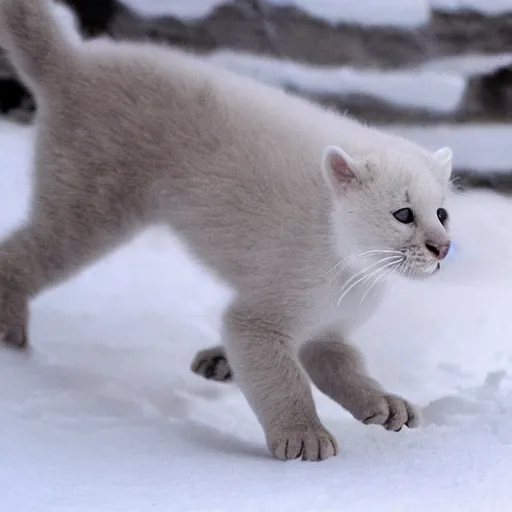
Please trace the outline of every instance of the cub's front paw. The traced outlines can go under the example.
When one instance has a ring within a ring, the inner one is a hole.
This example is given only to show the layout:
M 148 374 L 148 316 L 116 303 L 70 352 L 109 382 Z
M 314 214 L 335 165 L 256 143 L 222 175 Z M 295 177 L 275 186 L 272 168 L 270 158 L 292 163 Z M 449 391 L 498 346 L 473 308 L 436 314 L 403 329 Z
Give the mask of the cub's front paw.
M 404 425 L 410 428 L 414 428 L 418 426 L 420 422 L 420 415 L 418 410 L 412 405 L 404 399 L 395 395 L 384 394 L 376 396 L 370 400 L 368 406 L 360 419 L 364 424 L 370 424 L 381 425 L 386 429 L 392 431 L 400 431 Z
M 330 457 L 335 456 L 339 453 L 338 444 L 336 440 L 328 431 L 321 427 L 314 429 L 305 429 L 290 430 L 286 429 L 276 435 L 272 435 L 268 436 L 268 445 L 271 452 L 275 457 L 281 460 L 289 460 L 301 458 L 304 461 L 317 461 L 324 460 Z

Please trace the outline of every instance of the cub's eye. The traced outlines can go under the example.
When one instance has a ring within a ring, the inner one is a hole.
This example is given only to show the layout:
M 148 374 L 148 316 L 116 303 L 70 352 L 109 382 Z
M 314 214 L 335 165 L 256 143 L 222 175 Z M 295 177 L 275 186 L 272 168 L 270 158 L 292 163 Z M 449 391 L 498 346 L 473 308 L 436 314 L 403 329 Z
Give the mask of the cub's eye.
M 409 208 L 403 208 L 393 212 L 393 217 L 394 215 L 395 219 L 404 224 L 409 224 L 414 222 L 414 216 L 413 211 Z
M 440 222 L 444 225 L 446 222 L 448 218 L 448 212 L 443 208 L 439 208 L 437 211 L 437 216 Z

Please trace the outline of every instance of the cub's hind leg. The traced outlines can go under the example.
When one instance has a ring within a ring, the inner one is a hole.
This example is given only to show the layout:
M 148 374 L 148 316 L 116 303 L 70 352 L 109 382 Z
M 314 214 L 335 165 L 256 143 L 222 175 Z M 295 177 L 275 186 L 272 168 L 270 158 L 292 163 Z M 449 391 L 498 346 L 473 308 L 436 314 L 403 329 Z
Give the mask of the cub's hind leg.
M 46 166 L 37 171 L 29 219 L 0 242 L 0 338 L 13 345 L 24 346 L 27 342 L 28 300 L 38 294 L 70 278 L 87 266 L 117 247 L 143 225 L 142 205 L 137 194 L 131 193 L 130 187 L 122 183 L 123 179 L 114 173 L 106 174 L 104 170 L 97 171 L 82 163 L 70 162 L 68 168 L 51 169 Z

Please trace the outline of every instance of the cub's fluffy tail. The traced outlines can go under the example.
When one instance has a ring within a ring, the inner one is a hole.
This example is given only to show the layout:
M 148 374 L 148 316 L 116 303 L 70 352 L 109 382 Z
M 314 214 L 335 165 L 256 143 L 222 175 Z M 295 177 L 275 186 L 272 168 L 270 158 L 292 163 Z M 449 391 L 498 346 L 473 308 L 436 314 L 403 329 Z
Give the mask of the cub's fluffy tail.
M 0 0 L 0 45 L 7 51 L 9 59 L 28 84 L 37 90 L 40 85 L 58 84 L 60 79 L 70 72 L 74 66 L 73 49 L 74 41 L 67 37 L 56 18 L 52 3 L 48 0 Z

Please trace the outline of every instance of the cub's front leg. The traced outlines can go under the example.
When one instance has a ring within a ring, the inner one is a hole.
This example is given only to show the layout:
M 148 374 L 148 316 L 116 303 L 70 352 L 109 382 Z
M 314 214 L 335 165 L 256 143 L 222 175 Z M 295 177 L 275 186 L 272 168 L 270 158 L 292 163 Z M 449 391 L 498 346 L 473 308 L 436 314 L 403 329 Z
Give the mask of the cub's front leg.
M 418 426 L 420 419 L 419 413 L 415 407 L 402 397 L 386 392 L 377 382 L 368 375 L 361 356 L 355 348 L 345 343 L 341 335 L 335 331 L 327 332 L 305 344 L 300 351 L 300 359 L 305 369 L 312 380 L 321 391 L 339 404 L 349 412 L 358 420 L 366 424 L 378 424 L 391 431 L 399 431 L 405 426 L 412 428 Z
M 420 415 L 414 406 L 401 397 L 385 392 L 377 382 L 367 375 L 362 359 L 356 349 L 344 343 L 339 335 L 332 333 L 327 333 L 322 336 L 305 344 L 300 351 L 300 359 L 305 369 L 318 388 L 348 411 L 358 420 L 366 424 L 377 424 L 394 431 L 400 430 L 404 425 L 414 429 L 419 423 Z M 223 346 L 220 345 L 197 352 L 192 365 L 192 372 L 209 380 L 228 382 L 233 380 L 234 374 Z
M 324 427 L 318 418 L 309 383 L 293 353 L 293 342 L 283 325 L 268 318 L 269 307 L 265 307 L 265 312 L 259 311 L 258 305 L 235 303 L 228 311 L 225 317 L 225 344 L 237 383 L 264 429 L 268 447 L 272 454 L 279 459 L 284 460 L 300 458 L 313 461 L 326 459 L 339 453 L 336 440 Z M 271 312 L 279 308 L 270 308 Z

